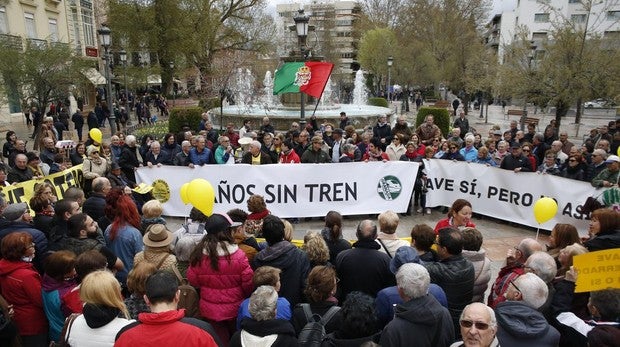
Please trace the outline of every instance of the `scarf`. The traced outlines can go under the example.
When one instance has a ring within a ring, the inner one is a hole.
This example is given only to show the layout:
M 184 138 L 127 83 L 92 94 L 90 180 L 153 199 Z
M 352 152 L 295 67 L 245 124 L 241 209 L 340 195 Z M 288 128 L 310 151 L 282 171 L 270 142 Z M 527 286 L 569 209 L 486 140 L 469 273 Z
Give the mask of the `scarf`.
M 417 157 L 417 153 L 416 152 L 412 152 L 406 151 L 405 154 L 407 158 L 411 159 L 415 159 Z
M 252 213 L 247 216 L 247 219 L 254 220 L 258 220 L 262 219 L 271 213 L 266 208 L 264 211 Z

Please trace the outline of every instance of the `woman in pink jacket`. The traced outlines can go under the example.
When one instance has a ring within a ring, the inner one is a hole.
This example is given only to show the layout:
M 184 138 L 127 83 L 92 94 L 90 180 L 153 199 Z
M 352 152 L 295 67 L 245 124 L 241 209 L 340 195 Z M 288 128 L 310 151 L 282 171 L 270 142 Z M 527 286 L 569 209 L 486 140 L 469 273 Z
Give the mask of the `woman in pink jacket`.
M 236 328 L 235 322 L 240 304 L 245 298 L 249 297 L 254 288 L 252 283 L 253 271 L 245 254 L 234 242 L 230 228 L 239 227 L 241 223 L 233 222 L 227 214 L 213 214 L 205 224 L 206 234 L 190 255 L 190 266 L 187 271 L 187 277 L 190 284 L 200 289 L 200 313 L 215 329 L 221 341 L 229 341 Z

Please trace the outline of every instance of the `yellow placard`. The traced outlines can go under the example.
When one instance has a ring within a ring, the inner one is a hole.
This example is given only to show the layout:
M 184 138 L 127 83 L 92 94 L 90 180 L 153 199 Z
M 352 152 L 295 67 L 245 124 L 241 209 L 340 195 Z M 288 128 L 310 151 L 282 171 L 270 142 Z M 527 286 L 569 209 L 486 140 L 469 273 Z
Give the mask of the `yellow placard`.
M 620 288 L 620 248 L 592 252 L 573 257 L 573 266 L 577 273 L 577 279 L 575 293 L 601 290 L 611 288 Z

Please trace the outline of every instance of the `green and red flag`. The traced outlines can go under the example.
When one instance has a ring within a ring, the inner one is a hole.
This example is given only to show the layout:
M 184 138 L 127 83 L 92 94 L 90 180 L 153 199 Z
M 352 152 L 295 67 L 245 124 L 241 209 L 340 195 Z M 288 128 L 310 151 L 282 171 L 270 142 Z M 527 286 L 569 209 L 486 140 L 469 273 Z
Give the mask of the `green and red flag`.
M 333 68 L 334 64 L 327 62 L 317 62 L 312 61 L 308 62 L 294 62 L 286 63 L 277 70 L 275 74 L 273 94 L 290 93 L 301 92 L 316 98 L 320 98 Z

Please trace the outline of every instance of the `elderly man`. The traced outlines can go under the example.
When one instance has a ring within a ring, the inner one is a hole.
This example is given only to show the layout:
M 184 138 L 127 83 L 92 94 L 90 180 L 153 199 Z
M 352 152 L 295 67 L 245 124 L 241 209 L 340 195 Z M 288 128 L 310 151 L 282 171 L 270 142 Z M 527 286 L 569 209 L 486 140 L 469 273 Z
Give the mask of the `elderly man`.
M 499 303 L 505 300 L 505 294 L 512 281 L 524 273 L 523 265 L 530 256 L 535 252 L 542 251 L 542 245 L 537 241 L 531 238 L 525 238 L 515 247 L 507 252 L 506 265 L 500 269 L 496 280 L 491 289 L 491 292 L 488 298 L 488 305 L 493 308 Z
M 254 140 L 249 144 L 249 148 L 248 152 L 243 155 L 241 163 L 256 165 L 272 164 L 271 156 L 266 153 L 261 151 L 262 145 L 259 141 Z
M 590 156 L 590 163 L 587 168 L 586 173 L 586 180 L 591 182 L 594 177 L 595 177 L 606 168 L 605 161 L 607 157 L 607 153 L 601 149 L 595 149 Z
M 145 156 L 144 161 L 144 165 L 150 168 L 154 166 L 160 167 L 163 165 L 167 165 L 172 164 L 169 162 L 170 158 L 166 151 L 162 151 L 160 141 L 153 141 L 150 146 L 150 149 Z
M 515 142 L 511 146 L 511 151 L 510 155 L 506 155 L 503 159 L 500 164 L 500 168 L 507 170 L 511 170 L 515 172 L 531 172 L 531 163 L 529 159 L 522 154 L 521 145 Z
M 11 151 L 8 157 L 8 163 L 11 168 L 15 168 L 15 158 L 18 154 L 22 154 L 26 155 L 27 153 L 25 140 L 17 139 L 15 142 L 15 146 Z
M 543 280 L 547 286 L 549 295 L 547 300 L 538 310 L 548 318 L 552 317 L 550 308 L 553 297 L 555 293 L 555 289 L 552 283 L 556 276 L 557 270 L 556 260 L 546 252 L 540 251 L 531 255 L 526 261 L 523 268 L 528 272 L 533 273 Z
M 200 166 L 211 163 L 211 150 L 206 147 L 206 139 L 202 136 L 198 136 L 196 139 L 196 147 L 190 149 L 189 156 L 189 162 L 196 166 Z
M 14 161 L 14 166 L 9 172 L 7 176 L 7 181 L 11 183 L 15 183 L 24 182 L 33 179 L 34 175 L 32 171 L 28 166 L 28 157 L 24 154 L 16 154 Z
M 441 131 L 438 126 L 434 124 L 434 119 L 433 115 L 427 115 L 424 123 L 420 125 L 416 131 L 421 142 L 427 146 L 432 145 L 433 138 L 441 138 L 442 136 Z
M 568 133 L 565 131 L 561 131 L 559 134 L 559 140 L 562 144 L 562 152 L 566 154 L 567 156 L 568 154 L 569 156 L 571 148 L 575 145 L 570 141 L 568 139 Z
M 455 228 L 444 228 L 439 231 L 437 247 L 437 251 L 440 261 L 423 264 L 428 270 L 431 278 L 431 282 L 438 284 L 445 291 L 448 301 L 448 306 L 455 330 L 458 334 L 458 320 L 463 309 L 467 304 L 471 303 L 473 296 L 473 289 L 475 278 L 475 272 L 473 264 L 462 256 L 463 244 L 463 237 L 461 232 Z
M 509 283 L 509 287 L 505 295 L 507 300 L 497 305 L 495 312 L 497 316 L 498 326 L 497 337 L 501 346 L 531 346 L 544 347 L 558 346 L 560 334 L 554 327 L 550 326 L 544 316 L 537 310 L 547 301 L 548 293 L 547 286 L 541 278 L 531 273 L 525 273 Z
M 183 140 L 181 146 L 181 151 L 175 155 L 173 162 L 174 166 L 188 166 L 192 168 L 195 166 L 189 161 L 189 153 L 191 148 L 191 142 L 187 140 Z
M 301 157 L 301 163 L 328 163 L 331 161 L 329 156 L 326 152 L 322 150 L 323 140 L 321 136 L 314 136 L 310 147 L 304 151 Z
M 128 179 L 134 182 L 136 181 L 135 174 L 135 170 L 142 165 L 139 161 L 138 158 L 136 142 L 136 137 L 133 135 L 128 135 L 125 139 L 125 143 L 121 152 L 121 154 L 118 162 L 121 169 Z
M 345 299 L 347 294 L 354 291 L 361 291 L 371 296 L 375 297 L 380 290 L 395 284 L 395 279 L 389 267 L 390 263 L 390 257 L 386 254 L 379 251 L 380 245 L 376 242 L 377 234 L 377 226 L 372 220 L 363 220 L 358 224 L 356 233 L 357 241 L 353 244 L 353 248 L 339 253 L 335 264 L 338 275 L 341 280 L 339 287 L 341 302 Z M 360 264 L 364 264 L 363 271 L 360 271 Z
M 414 340 L 416 346 L 449 346 L 454 339 L 454 330 L 448 310 L 440 304 L 433 296 L 428 294 L 430 283 L 430 275 L 424 266 L 412 262 L 401 266 L 396 274 L 396 280 L 398 292 L 404 302 L 395 307 L 394 319 L 385 327 L 381 335 L 380 345 L 385 347 L 410 345 Z
M 269 117 L 265 116 L 266 117 L 263 117 L 261 126 L 259 128 L 259 135 L 263 135 L 269 133 L 273 134 L 275 133 L 275 129 L 271 123 Z
M 43 271 L 43 261 L 48 249 L 48 241 L 45 234 L 41 231 L 33 227 L 32 222 L 32 216 L 30 215 L 30 211 L 26 203 L 18 203 L 10 204 L 5 207 L 5 203 L 4 199 L 0 199 L 0 203 L 4 208 L 0 217 L 0 242 L 7 235 L 13 232 L 25 232 L 31 235 L 32 237 L 35 249 L 35 254 L 33 262 L 38 271 Z
M 562 151 L 563 145 L 561 141 L 557 140 L 553 141 L 551 146 L 551 150 L 556 156 L 556 162 L 560 165 L 564 165 L 565 161 L 568 159 L 568 155 L 566 154 Z
M 449 347 L 495 347 L 499 346 L 499 342 L 496 337 L 497 329 L 497 323 L 494 310 L 489 307 L 481 303 L 476 302 L 466 306 L 461 315 L 459 322 L 460 326 L 460 330 L 463 340 L 455 343 Z
M 112 186 L 109 179 L 105 177 L 98 177 L 93 180 L 92 185 L 92 192 L 88 199 L 84 203 L 82 207 L 83 212 L 87 214 L 91 217 L 96 221 L 100 220 L 101 218 L 105 216 L 104 212 L 106 204 L 105 198 L 106 196 L 112 188 Z
M 618 184 L 620 168 L 620 158 L 615 155 L 609 155 L 605 161 L 607 167 L 603 170 L 595 177 L 592 179 L 591 184 L 594 187 L 611 187 Z
M 42 149 L 40 153 L 40 157 L 42 161 L 43 162 L 50 166 L 52 165 L 54 161 L 54 157 L 57 153 L 57 151 L 55 147 L 55 143 L 53 139 L 49 137 L 44 137 L 43 142 L 44 148 Z

